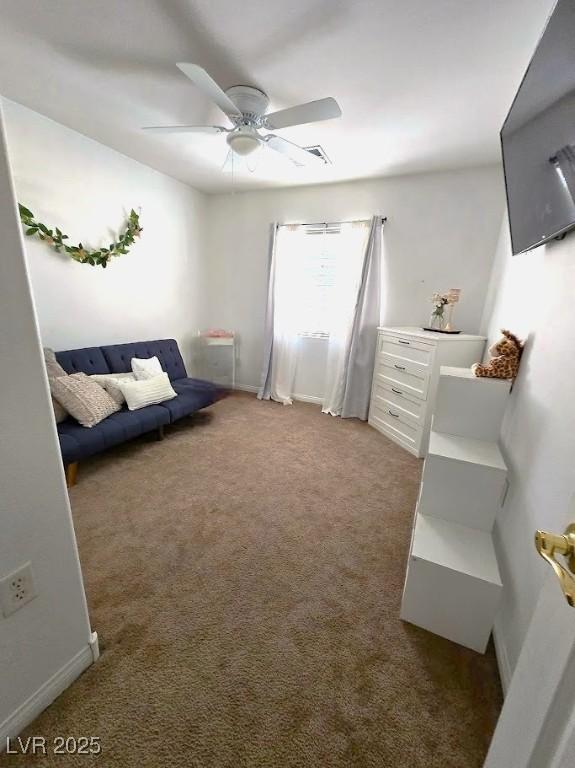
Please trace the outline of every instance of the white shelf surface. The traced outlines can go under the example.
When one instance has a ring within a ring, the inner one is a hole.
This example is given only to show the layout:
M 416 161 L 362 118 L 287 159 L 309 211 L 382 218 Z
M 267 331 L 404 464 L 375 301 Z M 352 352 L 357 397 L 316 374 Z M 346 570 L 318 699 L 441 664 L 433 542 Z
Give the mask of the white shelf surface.
M 213 337 L 203 336 L 202 339 L 205 344 L 209 346 L 234 346 L 234 337 Z
M 490 533 L 439 518 L 424 515 L 417 513 L 411 556 L 490 583 L 501 587 L 501 579 Z
M 506 466 L 497 443 L 493 442 L 480 440 L 437 432 L 432 429 L 430 436 L 429 449 L 428 453 L 439 457 L 476 464 L 506 471 Z
M 417 337 L 423 340 L 444 341 L 485 341 L 486 337 L 482 336 L 462 333 L 456 334 L 449 334 L 423 330 L 421 327 L 394 327 L 380 326 L 377 330 L 394 335 L 409 335 Z
M 460 379 L 468 379 L 479 383 L 483 386 L 501 386 L 508 390 L 511 383 L 510 379 L 483 377 L 476 376 L 470 368 L 455 367 L 449 366 L 441 366 L 440 371 L 440 375 L 443 377 L 448 377 Z

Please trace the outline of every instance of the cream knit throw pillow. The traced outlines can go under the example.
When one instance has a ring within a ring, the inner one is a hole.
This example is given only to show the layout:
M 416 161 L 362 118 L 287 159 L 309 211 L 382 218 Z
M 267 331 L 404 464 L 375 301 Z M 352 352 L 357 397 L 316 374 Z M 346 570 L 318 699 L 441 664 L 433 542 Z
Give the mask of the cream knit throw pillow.
M 48 379 L 50 379 L 67 375 L 67 373 L 57 361 L 54 350 L 45 347 L 43 350 L 44 358 Z M 52 396 L 52 402 L 56 423 L 60 423 L 66 419 L 68 414 L 62 405 Z
M 81 425 L 88 428 L 94 426 L 112 414 L 120 410 L 120 406 L 113 399 L 101 386 L 84 373 L 78 373 L 50 380 L 50 388 L 53 396 Z

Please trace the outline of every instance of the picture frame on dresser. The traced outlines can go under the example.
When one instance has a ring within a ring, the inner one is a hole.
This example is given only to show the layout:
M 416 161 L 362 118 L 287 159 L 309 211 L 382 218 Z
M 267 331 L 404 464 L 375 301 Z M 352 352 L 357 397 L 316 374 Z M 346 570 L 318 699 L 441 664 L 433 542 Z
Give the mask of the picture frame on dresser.
M 468 367 L 482 359 L 486 340 L 484 336 L 468 334 L 447 335 L 436 332 L 425 331 L 417 327 L 394 327 L 380 326 L 378 331 L 368 423 L 417 457 L 424 457 L 427 453 L 434 404 L 441 366 Z

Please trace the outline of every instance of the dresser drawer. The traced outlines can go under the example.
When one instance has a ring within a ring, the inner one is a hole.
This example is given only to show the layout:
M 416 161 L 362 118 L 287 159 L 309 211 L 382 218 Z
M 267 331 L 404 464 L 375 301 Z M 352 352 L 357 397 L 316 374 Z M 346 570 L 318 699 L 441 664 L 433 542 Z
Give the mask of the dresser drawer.
M 375 382 L 380 384 L 393 386 L 404 393 L 423 400 L 427 398 L 430 377 L 428 365 L 415 362 L 384 352 L 376 359 Z
M 406 359 L 431 366 L 435 349 L 435 345 L 426 344 L 417 340 L 406 337 L 395 336 L 380 334 L 378 338 L 378 354 L 385 353 L 402 357 Z
M 411 421 L 417 426 L 422 426 L 425 420 L 426 408 L 426 401 L 411 396 L 407 396 L 402 390 L 397 387 L 386 384 L 380 384 L 376 382 L 373 388 L 371 402 L 391 412 L 391 414 L 398 414 L 404 419 Z
M 377 401 L 372 401 L 369 416 L 369 424 L 419 455 L 422 433 L 422 428 L 409 419 L 404 418 L 401 414 L 391 415 L 397 412 L 392 409 L 381 407 Z

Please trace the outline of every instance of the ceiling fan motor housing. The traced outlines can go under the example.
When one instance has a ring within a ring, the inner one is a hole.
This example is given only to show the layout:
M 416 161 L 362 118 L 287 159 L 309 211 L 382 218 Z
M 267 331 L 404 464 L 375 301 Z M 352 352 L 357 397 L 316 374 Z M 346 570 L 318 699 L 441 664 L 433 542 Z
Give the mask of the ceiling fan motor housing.
M 242 85 L 238 85 L 228 88 L 225 92 L 242 113 L 242 117 L 235 119 L 236 125 L 242 124 L 247 125 L 253 124 L 260 125 L 269 105 L 269 98 L 265 93 L 256 88 Z
M 238 85 L 227 89 L 225 93 L 229 97 L 242 113 L 241 117 L 229 116 L 236 126 L 227 136 L 227 142 L 234 152 L 244 156 L 253 153 L 260 145 L 262 140 L 257 132 L 257 128 L 261 127 L 269 102 L 267 95 L 258 89 L 248 86 Z

